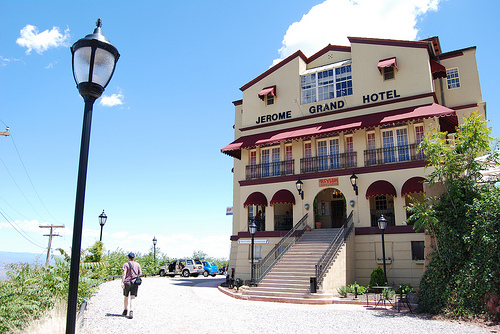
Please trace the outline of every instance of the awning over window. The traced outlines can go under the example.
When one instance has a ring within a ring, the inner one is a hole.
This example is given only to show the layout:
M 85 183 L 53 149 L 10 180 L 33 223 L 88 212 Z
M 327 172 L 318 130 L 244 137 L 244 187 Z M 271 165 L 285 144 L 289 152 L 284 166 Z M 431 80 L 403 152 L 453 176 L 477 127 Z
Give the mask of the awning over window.
M 306 126 L 246 136 L 241 137 L 225 147 L 221 149 L 222 152 L 236 158 L 241 159 L 241 149 L 246 149 L 259 146 L 276 144 L 281 142 L 301 139 L 305 139 L 318 136 L 326 136 L 338 133 L 351 131 L 363 128 L 373 128 L 382 125 L 392 124 L 418 120 L 435 117 L 445 117 L 450 116 L 450 125 L 458 124 L 455 111 L 438 104 L 433 104 L 422 106 L 416 108 L 412 107 L 348 118 Z
M 256 205 L 267 206 L 267 199 L 265 195 L 260 192 L 255 192 L 249 195 L 244 203 L 244 207 L 251 205 Z
M 446 78 L 447 76 L 446 72 L 446 68 L 441 64 L 436 61 L 431 59 L 430 62 L 431 66 L 431 70 L 433 77 L 433 79 L 442 78 Z
M 273 197 L 270 202 L 270 205 L 279 204 L 288 204 L 295 205 L 295 197 L 289 190 L 283 189 L 275 193 Z
M 268 87 L 261 90 L 258 95 L 261 100 L 265 100 L 263 99 L 268 95 L 276 96 L 276 86 L 271 86 L 273 87 Z
M 368 188 L 366 193 L 366 197 L 367 199 L 371 197 L 380 196 L 391 196 L 396 197 L 396 191 L 394 187 L 390 182 L 384 180 L 380 180 L 371 184 Z
M 380 72 L 382 68 L 390 67 L 393 67 L 397 69 L 396 57 L 386 59 L 378 61 L 378 68 Z
M 409 179 L 404 183 L 401 191 L 401 195 L 403 196 L 414 193 L 423 193 L 423 182 L 426 180 L 422 177 L 414 177 Z

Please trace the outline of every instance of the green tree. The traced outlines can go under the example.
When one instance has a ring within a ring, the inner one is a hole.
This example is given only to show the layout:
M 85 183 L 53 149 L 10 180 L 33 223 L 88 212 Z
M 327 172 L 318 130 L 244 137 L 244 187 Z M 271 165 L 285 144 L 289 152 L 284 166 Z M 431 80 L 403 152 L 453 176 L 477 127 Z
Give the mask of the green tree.
M 496 140 L 491 135 L 491 128 L 486 127 L 486 123 L 479 114 L 475 113 L 466 118 L 463 125 L 451 137 L 446 133 L 433 131 L 427 135 L 419 148 L 424 150 L 429 162 L 427 168 L 432 167 L 432 172 L 427 176 L 430 186 L 440 183 L 444 185 L 445 191 L 437 198 L 427 199 L 426 203 L 417 203 L 408 209 L 413 213 L 409 220 L 414 221 L 415 230 L 423 228 L 432 235 L 436 246 L 429 265 L 421 280 L 419 296 L 419 311 L 434 313 L 445 313 L 455 317 L 489 315 L 484 300 L 486 294 L 500 295 L 500 190 L 491 182 L 484 182 L 481 173 L 490 164 L 498 163 Z M 476 158 L 488 154 L 484 160 Z

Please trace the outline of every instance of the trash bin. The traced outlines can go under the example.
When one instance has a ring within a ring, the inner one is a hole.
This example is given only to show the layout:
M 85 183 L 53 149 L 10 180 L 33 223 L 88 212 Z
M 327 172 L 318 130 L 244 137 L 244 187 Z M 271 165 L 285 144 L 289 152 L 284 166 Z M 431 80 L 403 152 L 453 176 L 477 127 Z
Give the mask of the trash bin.
M 310 292 L 312 293 L 316 293 L 317 291 L 317 281 L 316 277 L 310 277 Z

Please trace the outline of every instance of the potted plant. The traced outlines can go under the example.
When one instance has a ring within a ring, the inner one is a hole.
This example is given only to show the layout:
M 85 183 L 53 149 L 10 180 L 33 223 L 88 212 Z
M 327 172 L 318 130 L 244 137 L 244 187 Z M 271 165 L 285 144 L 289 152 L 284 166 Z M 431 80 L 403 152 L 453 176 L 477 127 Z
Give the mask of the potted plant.
M 315 226 L 316 229 L 321 229 L 322 225 L 322 222 L 319 214 L 319 210 L 317 200 L 315 199 L 313 204 L 314 208 L 314 212 Z

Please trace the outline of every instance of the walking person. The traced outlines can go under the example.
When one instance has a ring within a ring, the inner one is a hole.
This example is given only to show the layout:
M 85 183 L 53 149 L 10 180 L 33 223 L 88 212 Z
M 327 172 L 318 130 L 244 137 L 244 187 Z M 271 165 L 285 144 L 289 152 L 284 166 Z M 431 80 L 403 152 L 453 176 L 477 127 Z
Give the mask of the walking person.
M 137 296 L 138 288 L 138 284 L 131 283 L 136 279 L 134 278 L 141 276 L 142 272 L 140 264 L 134 261 L 136 255 L 132 252 L 128 254 L 129 261 L 123 265 L 122 284 L 123 293 L 124 297 L 124 310 L 122 314 L 124 316 L 129 315 L 129 319 L 133 319 L 133 311 L 134 301 Z M 129 299 L 129 294 L 130 296 L 130 302 Z

